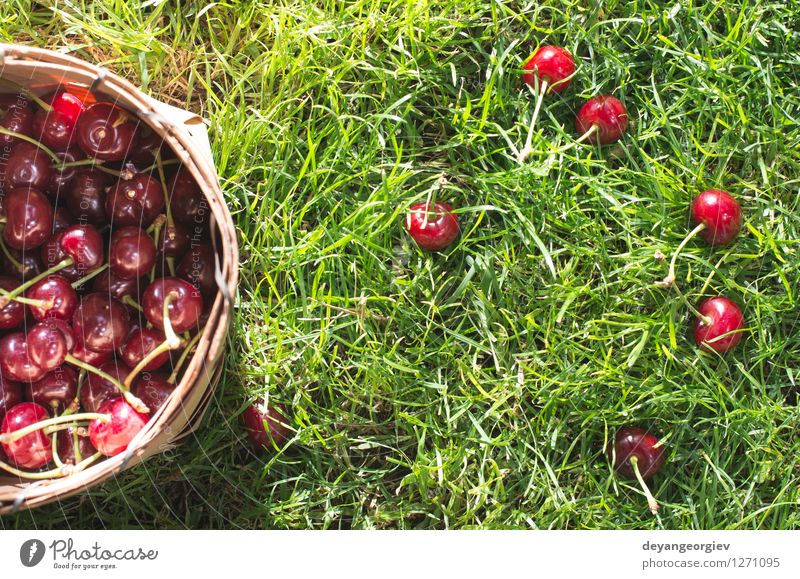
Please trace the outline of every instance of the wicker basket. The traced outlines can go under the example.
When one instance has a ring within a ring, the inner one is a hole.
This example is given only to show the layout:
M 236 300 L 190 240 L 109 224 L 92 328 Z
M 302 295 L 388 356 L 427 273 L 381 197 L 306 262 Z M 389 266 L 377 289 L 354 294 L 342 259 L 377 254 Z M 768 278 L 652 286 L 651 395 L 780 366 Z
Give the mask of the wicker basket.
M 225 205 L 213 163 L 206 130 L 201 118 L 185 111 L 168 106 L 145 95 L 130 83 L 104 69 L 60 53 L 25 46 L 0 44 L 0 77 L 20 84 L 39 94 L 65 84 L 90 89 L 136 114 L 168 143 L 181 163 L 193 175 L 206 197 L 211 213 L 212 242 L 216 252 L 216 279 L 219 289 L 195 352 L 185 369 L 183 376 L 170 398 L 153 416 L 146 426 L 133 440 L 126 451 L 67 477 L 31 482 L 4 475 L 0 477 L 0 515 L 41 505 L 78 493 L 109 478 L 151 456 L 169 449 L 198 426 L 207 403 L 220 376 L 238 275 L 238 251 L 235 230 L 230 213 Z

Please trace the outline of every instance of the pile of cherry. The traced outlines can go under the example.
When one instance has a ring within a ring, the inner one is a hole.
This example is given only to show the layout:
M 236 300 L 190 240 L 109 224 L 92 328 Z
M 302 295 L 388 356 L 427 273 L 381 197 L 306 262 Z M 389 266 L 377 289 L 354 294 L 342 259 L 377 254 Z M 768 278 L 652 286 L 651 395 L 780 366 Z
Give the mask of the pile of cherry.
M 70 475 L 105 457 L 122 453 L 175 388 L 180 373 L 197 342 L 206 311 L 216 293 L 213 250 L 208 240 L 208 205 L 192 176 L 177 161 L 159 137 L 121 108 L 90 93 L 63 88 L 43 99 L 15 85 L 19 93 L 0 95 L 0 353 L 0 470 L 22 478 L 45 479 Z
M 708 297 L 696 308 L 689 303 L 675 284 L 676 261 L 681 251 L 691 239 L 698 235 L 711 245 L 731 243 L 742 226 L 742 211 L 736 200 L 725 191 L 711 189 L 701 193 L 692 201 L 691 216 L 696 225 L 674 252 L 667 277 L 656 284 L 663 288 L 674 288 L 687 308 L 695 315 L 694 336 L 697 345 L 704 351 L 721 354 L 733 349 L 741 340 L 745 326 L 744 317 L 736 302 L 724 296 Z M 617 430 L 613 441 L 608 444 L 607 453 L 618 474 L 626 478 L 637 479 L 643 489 L 651 511 L 655 514 L 659 507 L 645 482 L 660 470 L 664 460 L 664 448 L 656 436 L 635 426 L 623 426 Z M 542 46 L 523 65 L 523 79 L 537 97 L 525 145 L 516 154 L 517 161 L 523 163 L 534 151 L 531 145 L 536 120 L 545 94 L 564 91 L 571 83 L 576 69 L 572 56 L 562 48 L 554 46 Z M 585 141 L 603 145 L 617 141 L 627 131 L 628 115 L 623 104 L 612 95 L 600 95 L 591 99 L 579 110 L 575 126 L 581 135 L 570 145 L 552 152 L 562 152 Z M 449 204 L 436 201 L 413 205 L 406 219 L 406 229 L 417 244 L 426 249 L 436 251 L 446 249 L 459 235 L 459 220 Z

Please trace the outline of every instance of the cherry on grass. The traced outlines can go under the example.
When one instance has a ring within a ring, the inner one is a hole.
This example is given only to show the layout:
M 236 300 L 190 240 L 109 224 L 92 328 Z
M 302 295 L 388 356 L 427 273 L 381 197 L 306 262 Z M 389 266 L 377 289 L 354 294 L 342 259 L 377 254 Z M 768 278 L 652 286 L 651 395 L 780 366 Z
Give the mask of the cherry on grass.
M 2 443 L 2 447 L 8 458 L 20 467 L 30 469 L 37 469 L 49 463 L 52 459 L 52 443 L 42 430 L 37 430 L 23 436 L 17 440 Z M 3 419 L 0 431 L 3 435 L 10 434 L 49 418 L 48 410 L 41 405 L 30 402 L 22 402 L 9 409 Z
M 579 143 L 586 140 L 590 143 L 603 145 L 612 143 L 620 139 L 627 129 L 629 117 L 625 107 L 616 97 L 609 95 L 599 95 L 588 100 L 579 111 L 576 121 L 576 129 L 581 135 L 575 142 Z
M 278 404 L 271 404 L 265 400 L 261 400 L 246 407 L 241 416 L 243 424 L 251 442 L 258 450 L 275 448 L 280 449 L 284 447 L 292 437 L 292 431 L 288 425 L 292 423 L 287 417 L 288 413 L 285 406 Z
M 78 118 L 75 132 L 78 145 L 89 156 L 99 160 L 108 161 L 122 161 L 134 148 L 138 139 L 137 127 L 138 123 L 131 119 L 129 113 L 111 103 L 105 102 L 97 102 L 87 107 Z
M 520 163 L 524 162 L 533 151 L 532 146 L 532 139 L 535 126 L 544 96 L 549 92 L 560 93 L 569 87 L 576 69 L 573 57 L 563 48 L 556 46 L 542 46 L 533 53 L 523 66 L 523 80 L 533 90 L 537 97 L 536 103 L 529 127 L 525 144 L 516 157 Z
M 708 352 L 724 353 L 733 349 L 741 342 L 745 325 L 745 321 L 742 311 L 736 303 L 727 297 L 718 296 L 709 298 L 702 302 L 698 308 L 699 316 L 695 322 L 694 331 L 694 336 L 696 344 Z
M 700 193 L 691 203 L 691 217 L 696 226 L 681 242 L 673 254 L 670 264 L 668 274 L 664 279 L 656 283 L 659 287 L 666 288 L 671 287 L 676 282 L 676 275 L 675 270 L 678 257 L 688 242 L 697 235 L 712 245 L 727 244 L 733 241 L 738 234 L 743 221 L 742 211 L 738 202 L 727 192 L 716 189 L 710 189 Z
M 96 419 L 92 420 L 89 425 L 89 434 L 92 445 L 101 453 L 106 456 L 114 456 L 126 450 L 132 439 L 144 428 L 150 417 L 146 414 L 138 412 L 121 396 L 107 401 L 98 409 L 98 413 L 107 415 L 111 420 L 103 421 Z
M 423 202 L 412 206 L 406 220 L 406 229 L 419 246 L 432 251 L 443 250 L 455 240 L 459 232 L 459 224 L 458 217 L 452 212 L 452 208 L 447 204 L 439 202 L 434 202 L 432 208 L 429 203 Z
M 648 506 L 653 514 L 657 513 L 659 506 L 649 489 L 645 481 L 651 478 L 659 472 L 663 464 L 665 456 L 665 451 L 658 438 L 646 431 L 636 427 L 626 426 L 617 430 L 613 443 L 609 443 L 608 452 L 610 460 L 616 472 L 621 476 L 625 478 L 638 481 L 648 501 Z

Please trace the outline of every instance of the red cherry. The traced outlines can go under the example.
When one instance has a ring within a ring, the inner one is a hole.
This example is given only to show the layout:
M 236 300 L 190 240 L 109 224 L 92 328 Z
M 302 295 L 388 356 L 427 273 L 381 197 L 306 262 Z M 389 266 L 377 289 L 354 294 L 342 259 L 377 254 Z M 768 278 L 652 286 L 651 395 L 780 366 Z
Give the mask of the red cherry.
M 6 162 L 5 178 L 9 187 L 29 187 L 43 192 L 49 185 L 51 174 L 51 159 L 39 147 L 27 142 L 20 142 L 14 146 Z
M 166 338 L 163 333 L 153 329 L 144 328 L 140 328 L 130 333 L 125 343 L 121 349 L 121 356 L 123 360 L 129 367 L 134 368 L 149 354 L 164 342 Z M 165 351 L 147 364 L 142 371 L 152 371 L 157 369 L 164 365 L 170 357 L 170 351 Z
M 38 381 L 26 384 L 25 391 L 27 399 L 44 407 L 61 411 L 71 404 L 77 395 L 78 374 L 71 366 L 63 365 L 50 372 Z
M 98 410 L 99 413 L 108 415 L 110 419 L 109 423 L 98 419 L 92 420 L 89 425 L 89 433 L 92 444 L 99 452 L 106 456 L 113 456 L 125 451 L 133 438 L 144 428 L 148 420 L 148 415 L 138 412 L 127 402 L 121 396 L 105 402 Z
M 580 110 L 576 120 L 577 131 L 582 134 L 587 133 L 593 126 L 597 126 L 597 130 L 588 137 L 588 141 L 593 144 L 607 144 L 617 141 L 626 131 L 628 124 L 628 114 L 624 105 L 617 99 L 610 95 L 599 95 L 586 102 Z
M 28 354 L 33 364 L 48 372 L 55 369 L 63 364 L 68 353 L 67 339 L 63 332 L 57 327 L 46 323 L 39 323 L 29 330 L 26 338 L 27 342 Z
M 737 236 L 742 224 L 742 213 L 740 205 L 729 193 L 716 189 L 710 189 L 701 193 L 693 200 L 691 208 L 692 219 L 698 224 L 703 223 L 706 228 L 698 234 L 706 241 L 712 244 L 728 244 Z
M 91 225 L 76 224 L 52 236 L 41 248 L 41 257 L 49 269 L 69 257 L 73 258 L 74 264 L 60 270 L 59 274 L 71 281 L 76 281 L 102 265 L 104 255 L 102 237 L 95 227 Z
M 131 392 L 145 404 L 150 410 L 152 414 L 163 405 L 176 387 L 176 384 L 168 382 L 166 376 L 159 374 L 145 372 L 142 376 L 137 379 L 131 389 Z
M 694 330 L 694 338 L 698 346 L 709 352 L 724 353 L 736 347 L 742 338 L 745 321 L 742 311 L 737 304 L 728 298 L 722 296 L 709 298 L 703 301 L 698 308 L 699 313 L 707 319 L 708 323 L 701 318 L 696 319 Z
M 76 340 L 71 351 L 73 357 L 85 363 L 96 367 L 100 367 L 105 363 L 111 360 L 114 354 L 112 351 L 101 352 L 97 352 L 87 348 L 82 342 Z
M 570 54 L 562 48 L 557 46 L 542 46 L 535 52 L 523 66 L 523 81 L 536 90 L 545 80 L 548 84 L 548 91 L 560 92 L 568 88 L 572 81 L 572 76 L 576 70 L 574 60 Z M 536 78 L 538 75 L 538 83 Z
M 42 430 L 37 430 L 13 442 L 3 443 L 2 447 L 7 456 L 19 467 L 27 469 L 37 469 L 49 463 L 52 459 L 52 443 Z M 23 402 L 9 409 L 4 418 L 0 427 L 1 434 L 9 434 L 49 418 L 48 410 L 40 405 L 29 402 Z
M 21 323 L 25 316 L 25 306 L 19 302 L 12 300 L 0 309 L 0 330 L 6 330 L 16 328 Z M 1 276 L 0 279 L 0 288 L 7 291 L 11 291 L 17 288 L 19 284 L 16 280 L 10 277 Z
M 22 401 L 22 385 L 21 383 L 5 378 L 0 372 L 0 421 L 4 417 L 8 409 Z
M 128 226 L 115 230 L 112 235 L 109 246 L 109 267 L 117 278 L 126 279 L 136 279 L 148 273 L 156 262 L 156 248 L 153 239 L 143 230 L 134 226 Z
M 158 329 L 164 330 L 163 307 L 166 296 L 172 296 L 168 306 L 168 316 L 174 331 L 178 333 L 197 328 L 198 321 L 203 311 L 203 300 L 200 292 L 185 280 L 167 277 L 153 282 L 145 291 L 142 297 L 142 306 L 147 320 Z
M 6 218 L 6 224 L 3 230 L 3 238 L 10 247 L 26 251 L 40 246 L 45 243 L 51 235 L 54 212 L 49 200 L 40 191 L 30 188 L 15 188 L 5 198 Z
M 168 183 L 171 207 L 174 219 L 195 231 L 203 230 L 210 216 L 210 208 L 197 183 L 189 171 L 185 169 L 178 171 Z
M 33 122 L 33 130 L 43 144 L 56 151 L 63 151 L 69 148 L 73 143 L 73 134 L 78 120 L 85 108 L 83 101 L 75 95 L 65 91 L 58 91 L 47 100 L 53 109 L 49 111 L 40 110 L 35 114 Z
M 65 195 L 73 180 L 79 172 L 79 167 L 67 167 L 60 169 L 51 169 L 50 178 L 45 190 L 48 196 L 55 202 L 56 202 Z M 76 147 L 64 151 L 55 153 L 61 159 L 62 163 L 72 163 L 86 158 L 85 154 Z
M 138 138 L 137 123 L 122 109 L 109 102 L 99 102 L 89 106 L 80 116 L 77 122 L 76 131 L 77 143 L 86 154 L 99 160 L 114 161 L 122 161 L 134 148 Z
M 145 278 L 121 279 L 114 275 L 111 270 L 107 269 L 97 276 L 92 286 L 94 292 L 104 293 L 109 296 L 121 301 L 126 296 L 130 296 L 138 302 L 141 290 L 145 288 L 149 282 Z
M 115 384 L 95 373 L 89 373 L 86 381 L 82 387 L 80 394 L 80 400 L 82 408 L 90 412 L 96 412 L 107 401 L 120 396 L 120 392 Z M 100 370 L 114 378 L 119 382 L 123 382 L 127 376 L 131 369 L 124 364 L 114 360 L 110 360 L 99 366 Z
M 412 206 L 406 220 L 406 229 L 413 239 L 423 248 L 434 251 L 441 250 L 450 245 L 457 238 L 459 231 L 459 221 L 449 205 L 439 202 L 434 202 L 432 209 L 427 201 Z
M 22 332 L 13 332 L 0 337 L 0 371 L 5 377 L 18 382 L 29 382 L 38 380 L 45 375 L 46 371 L 34 363 L 29 355 L 27 339 Z
M 242 420 L 248 435 L 252 443 L 258 450 L 280 448 L 284 447 L 293 435 L 289 426 L 291 422 L 287 417 L 288 412 L 284 406 L 276 404 L 268 405 L 262 401 L 248 406 L 242 414 Z
M 84 170 L 76 173 L 66 191 L 66 203 L 72 213 L 81 217 L 83 221 L 99 226 L 107 224 L 108 220 L 105 209 L 106 195 L 105 189 L 111 184 L 111 176 L 104 172 L 96 170 Z
M 82 298 L 73 315 L 72 324 L 77 340 L 82 343 L 88 348 L 98 352 L 113 352 L 121 345 L 127 336 L 130 322 L 128 309 L 120 302 L 104 294 L 98 293 L 92 293 Z
M 29 102 L 26 97 L 22 95 L 7 93 L 0 95 L 0 127 L 21 135 L 32 136 L 32 122 L 34 114 Z M 13 136 L 2 134 L 0 137 L 0 147 L 4 148 L 9 147 L 20 140 Z
M 642 429 L 634 427 L 622 427 L 616 433 L 614 443 L 609 445 L 608 452 L 613 465 L 618 474 L 625 478 L 633 480 L 636 478 L 631 459 L 636 456 L 639 472 L 644 480 L 648 480 L 658 473 L 662 466 L 665 454 L 663 446 L 658 445 L 659 441 L 657 437 Z
M 211 303 L 218 289 L 215 277 L 216 254 L 211 243 L 194 244 L 178 264 L 176 271 L 177 276 L 187 281 L 200 290 L 203 297 L 207 302 Z
M 89 435 L 82 429 L 78 429 L 71 427 L 58 432 L 57 441 L 57 450 L 58 456 L 64 464 L 75 464 L 79 461 L 89 458 L 97 452 L 91 442 Z M 76 438 L 78 446 L 77 449 L 75 447 Z M 80 456 L 76 456 L 76 450 L 77 450 Z
M 70 320 L 78 304 L 78 296 L 68 279 L 60 275 L 51 275 L 42 279 L 29 288 L 27 292 L 28 298 L 46 302 L 42 307 L 33 305 L 29 306 L 32 315 L 38 321 L 51 318 L 56 318 L 62 320 Z
M 108 191 L 105 203 L 105 210 L 108 217 L 116 227 L 127 226 L 148 227 L 162 211 L 165 205 L 163 190 L 159 182 L 149 175 L 139 174 L 128 180 L 121 180 Z

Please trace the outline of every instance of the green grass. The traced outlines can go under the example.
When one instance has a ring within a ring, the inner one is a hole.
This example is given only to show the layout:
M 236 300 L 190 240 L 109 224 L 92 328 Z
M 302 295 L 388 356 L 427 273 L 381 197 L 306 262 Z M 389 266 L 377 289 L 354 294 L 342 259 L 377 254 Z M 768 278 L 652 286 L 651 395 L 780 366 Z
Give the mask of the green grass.
M 798 408 L 786 403 L 782 390 L 800 380 L 798 313 L 800 218 L 800 5 L 797 1 L 585 1 L 497 2 L 465 0 L 199 2 L 69 1 L 50 4 L 11 0 L 0 7 L 1 39 L 64 48 L 127 75 L 154 96 L 195 109 L 210 119 L 213 148 L 224 191 L 241 235 L 242 278 L 223 379 L 204 422 L 192 440 L 77 498 L 1 520 L 5 528 L 576 528 L 787 529 L 800 527 Z M 670 254 L 690 228 L 687 206 L 696 193 L 713 185 L 738 196 L 747 216 L 742 236 L 727 248 L 690 243 L 677 272 L 689 301 L 720 292 L 742 303 L 749 326 L 743 345 L 724 358 L 699 353 L 690 336 L 691 315 L 674 294 L 653 286 L 667 271 L 654 253 Z M 668 463 L 652 486 L 663 507 L 659 517 L 650 516 L 637 486 L 614 477 L 602 449 L 617 427 L 628 422 L 646 427 L 666 438 Z M 518 166 L 506 141 L 522 144 L 534 100 L 519 82 L 521 61 L 544 42 L 563 45 L 580 60 L 572 88 L 545 101 L 530 163 Z M 628 134 L 615 146 L 546 153 L 574 139 L 574 113 L 587 97 L 610 91 L 627 104 L 633 121 Z M 261 393 L 291 406 L 296 436 L 285 453 L 255 456 L 236 421 L 247 399 Z M 430 196 L 458 206 L 463 232 L 457 244 L 441 255 L 420 252 L 402 230 L 407 207 Z

